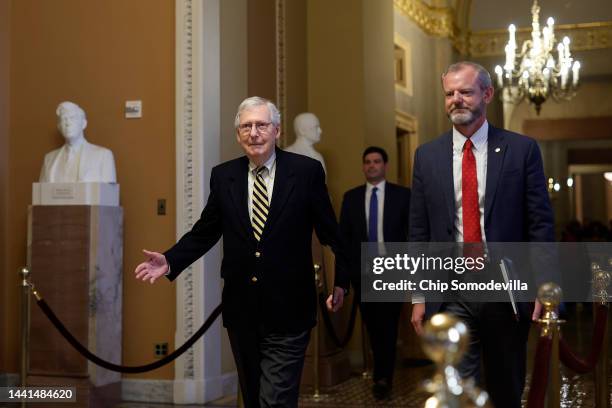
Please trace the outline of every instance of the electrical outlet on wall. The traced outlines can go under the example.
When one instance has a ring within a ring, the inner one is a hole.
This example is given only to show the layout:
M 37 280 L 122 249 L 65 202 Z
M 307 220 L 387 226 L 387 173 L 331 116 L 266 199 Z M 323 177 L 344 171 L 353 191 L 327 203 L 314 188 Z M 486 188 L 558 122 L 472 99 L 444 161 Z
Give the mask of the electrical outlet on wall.
M 157 204 L 157 215 L 166 215 L 166 199 L 158 199 Z
M 167 355 L 168 355 L 168 344 L 167 342 L 164 342 L 160 343 L 156 343 L 154 346 L 154 354 L 156 358 L 161 358 Z

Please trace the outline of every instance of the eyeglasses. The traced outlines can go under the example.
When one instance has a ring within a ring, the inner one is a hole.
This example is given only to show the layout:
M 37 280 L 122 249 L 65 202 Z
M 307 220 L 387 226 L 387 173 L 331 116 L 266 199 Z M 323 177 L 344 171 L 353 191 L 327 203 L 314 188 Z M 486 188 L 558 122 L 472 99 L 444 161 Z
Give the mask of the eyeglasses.
M 253 123 L 249 123 L 239 124 L 238 129 L 239 133 L 244 134 L 249 134 L 254 126 L 255 126 L 257 132 L 261 133 L 265 133 L 269 128 L 269 126 L 273 123 L 269 122 L 257 122 Z

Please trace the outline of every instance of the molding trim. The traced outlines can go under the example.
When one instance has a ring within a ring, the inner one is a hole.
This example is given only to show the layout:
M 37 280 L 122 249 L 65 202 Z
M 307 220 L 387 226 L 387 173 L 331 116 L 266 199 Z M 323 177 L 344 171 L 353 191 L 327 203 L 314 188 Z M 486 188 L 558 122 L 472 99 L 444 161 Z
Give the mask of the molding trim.
M 417 132 L 418 128 L 417 122 L 417 118 L 410 114 L 400 110 L 395 109 L 395 126 L 403 130 L 412 134 Z
M 612 49 L 612 21 L 602 22 L 559 25 L 555 27 L 555 37 L 558 39 L 568 36 L 571 40 L 572 51 L 579 51 L 603 49 Z M 475 57 L 498 56 L 504 55 L 504 48 L 508 38 L 508 32 L 504 29 L 480 31 L 468 34 L 469 47 L 468 51 L 470 56 Z M 517 29 L 517 43 L 521 43 L 530 38 L 531 28 L 524 27 Z
M 199 195 L 195 193 L 197 183 L 195 179 L 194 168 L 194 68 L 194 7 L 193 0 L 178 0 L 177 5 L 177 33 L 176 56 L 177 60 L 176 99 L 176 158 L 177 198 L 176 230 L 177 239 L 192 227 L 196 219 L 195 209 L 199 206 L 195 201 L 199 199 Z M 183 330 L 181 334 L 188 338 L 194 333 L 193 266 L 189 266 L 182 274 L 181 282 L 177 287 L 177 316 L 181 316 Z M 191 379 L 195 378 L 194 361 L 194 349 L 190 348 L 182 355 L 181 364 L 183 371 L 180 377 L 184 379 Z
M 438 37 L 445 37 L 454 38 L 456 34 L 453 11 L 450 7 L 431 7 L 422 0 L 394 0 L 394 5 L 396 9 L 415 22 L 426 34 Z
M 286 40 L 285 29 L 286 17 L 285 13 L 286 7 L 285 0 L 275 0 L 276 21 L 275 32 L 276 36 L 275 40 L 276 52 L 276 103 L 281 115 L 281 127 L 282 131 L 281 136 L 280 145 L 284 147 L 287 143 L 287 130 L 286 125 L 287 121 L 286 116 L 287 112 L 286 107 L 286 61 L 285 50 Z

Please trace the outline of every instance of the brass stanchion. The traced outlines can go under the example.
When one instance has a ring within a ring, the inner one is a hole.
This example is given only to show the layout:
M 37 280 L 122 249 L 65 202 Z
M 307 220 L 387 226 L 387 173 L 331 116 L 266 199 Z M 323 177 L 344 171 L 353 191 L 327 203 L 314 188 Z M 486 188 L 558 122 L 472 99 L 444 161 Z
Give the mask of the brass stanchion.
M 463 380 L 455 366 L 459 362 L 469 346 L 469 333 L 466 325 L 455 317 L 445 313 L 441 313 L 433 316 L 425 325 L 422 339 L 424 351 L 430 359 L 436 363 L 437 367 L 433 379 L 426 382 L 424 387 L 428 392 L 433 394 L 425 403 L 425 408 L 448 408 L 471 407 L 475 408 L 490 407 L 488 400 L 488 394 L 475 386 L 473 380 Z
M 370 363 L 369 342 L 369 337 L 365 325 L 364 320 L 361 314 L 361 328 L 362 346 L 363 366 L 363 370 L 361 375 L 363 379 L 370 379 L 372 376 L 372 372 Z
M 316 402 L 320 401 L 325 396 L 320 393 L 320 383 L 319 362 L 320 344 L 319 325 L 318 323 L 314 330 L 313 347 L 313 392 L 312 399 Z M 319 272 L 322 267 L 318 264 L 314 264 L 315 280 L 317 288 L 317 295 L 323 284 Z M 320 322 L 321 314 L 319 306 L 317 306 L 317 322 Z
M 562 290 L 557 284 L 549 282 L 540 286 L 537 297 L 543 308 L 543 317 L 537 320 L 541 326 L 540 336 L 551 338 L 551 354 L 549 364 L 549 379 L 546 392 L 546 406 L 550 408 L 558 408 L 560 405 L 560 393 L 561 387 L 559 352 L 559 340 L 560 324 L 565 322 L 560 319 L 557 312 L 562 296 Z
M 29 360 L 28 350 L 29 342 L 30 310 L 30 292 L 29 271 L 25 266 L 20 270 L 21 282 L 21 325 L 20 329 L 21 333 L 21 345 L 20 378 L 20 387 L 26 387 L 27 372 Z
M 27 383 L 27 373 L 29 362 L 29 352 L 28 354 L 29 340 L 30 314 L 30 295 L 31 285 L 29 281 L 29 268 L 24 267 L 19 271 L 21 278 L 21 297 L 20 301 L 21 305 L 20 327 L 21 337 L 20 373 L 20 387 L 26 387 Z M 19 404 L 22 408 L 27 406 L 27 402 L 23 401 Z
M 240 408 L 244 408 L 244 403 L 241 390 L 240 384 L 238 384 L 237 401 L 237 407 Z
M 608 357 L 609 331 L 608 324 L 606 324 L 604 329 L 603 338 L 603 345 L 599 359 L 595 368 L 594 377 L 595 375 L 595 407 L 600 408 L 610 408 L 610 403 L 608 377 L 608 367 L 609 361 Z M 603 305 L 608 306 L 609 295 L 608 294 L 608 289 L 611 279 L 611 273 L 598 268 L 593 274 L 593 281 L 595 298 L 593 304 L 593 321 L 598 321 L 599 305 Z M 608 261 L 608 269 L 612 271 L 612 257 Z

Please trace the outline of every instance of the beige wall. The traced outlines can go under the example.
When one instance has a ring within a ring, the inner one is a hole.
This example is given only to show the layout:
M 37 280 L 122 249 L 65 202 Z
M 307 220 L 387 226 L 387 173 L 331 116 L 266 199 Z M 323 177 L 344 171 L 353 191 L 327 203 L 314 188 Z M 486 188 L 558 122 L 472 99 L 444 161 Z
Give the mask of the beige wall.
M 295 133 L 293 127 L 293 121 L 297 114 L 308 111 L 307 35 L 307 0 L 291 0 L 285 2 L 285 64 L 286 122 L 285 134 L 283 140 L 288 145 L 294 142 L 295 138 Z
M 364 74 L 363 83 L 364 91 L 363 112 L 365 116 L 365 145 L 378 145 L 385 149 L 391 158 L 397 157 L 397 141 L 395 127 L 394 92 L 395 88 L 394 69 L 394 28 L 393 24 L 394 12 L 393 1 L 389 0 L 376 1 L 364 0 L 362 4 L 363 38 L 363 58 Z M 397 182 L 397 163 L 394 159 L 388 162 L 387 178 L 393 182 Z
M 247 0 L 248 20 L 247 26 L 248 44 L 247 56 L 248 60 L 248 95 L 264 97 L 273 101 L 276 99 L 276 64 L 275 29 L 276 25 L 275 16 L 275 0 Z
M 338 214 L 344 192 L 351 188 L 364 182 L 361 170 L 361 154 L 366 146 L 376 144 L 386 149 L 392 158 L 396 156 L 394 117 L 393 42 L 393 3 L 389 0 L 378 1 L 362 0 L 340 0 L 331 2 L 323 0 L 309 0 L 307 4 L 307 22 L 308 110 L 319 117 L 323 131 L 322 140 L 316 147 L 325 159 L 328 173 L 327 182 L 334 207 Z M 355 336 L 348 347 L 349 355 L 355 364 L 360 357 L 360 336 Z M 389 173 L 393 181 L 397 173 L 395 169 L 396 163 L 392 163 Z M 325 251 L 325 264 L 331 271 L 330 253 Z M 348 314 L 351 308 L 345 307 L 341 313 Z
M 5 303 L 10 291 L 8 270 L 7 253 L 8 224 L 7 201 L 8 195 L 6 189 L 8 178 L 9 118 L 9 88 L 10 78 L 9 67 L 10 45 L 10 9 L 11 3 L 7 1 L 0 1 L 0 333 L 9 333 L 8 320 L 12 312 Z M 0 340 L 0 372 L 8 369 L 2 366 L 2 361 L 6 361 L 9 352 L 6 335 L 1 335 Z
M 401 90 L 396 90 L 395 94 L 396 108 L 401 111 L 414 115 L 418 122 L 418 143 L 421 144 L 434 139 L 443 132 L 451 128 L 444 112 L 444 102 L 440 79 L 441 74 L 453 59 L 453 52 L 448 39 L 431 37 L 422 31 L 414 22 L 396 9 L 394 15 L 394 26 L 396 34 L 411 46 L 411 59 L 409 69 L 412 73 L 413 94 L 409 95 Z
M 87 111 L 89 125 L 85 132 L 89 141 L 108 147 L 114 152 L 121 189 L 121 203 L 125 210 L 124 233 L 124 279 L 123 364 L 133 365 L 152 361 L 154 342 L 168 341 L 173 348 L 175 301 L 174 286 L 165 282 L 152 286 L 136 282 L 132 270 L 142 259 L 141 248 L 163 249 L 174 242 L 175 185 L 174 142 L 174 2 L 166 0 L 108 0 L 101 2 L 85 2 L 78 0 L 56 0 L 52 1 L 18 0 L 11 3 L 11 55 L 10 139 L 8 168 L 9 184 L 2 190 L 11 197 L 8 207 L 10 215 L 7 267 L 3 272 L 3 287 L 14 288 L 17 284 L 16 270 L 25 263 L 27 206 L 31 201 L 31 183 L 37 180 L 44 154 L 63 143 L 55 127 L 55 108 L 62 100 L 73 100 Z M 0 301 L 2 310 L 8 310 L 5 352 L 0 361 L 0 371 L 16 372 L 18 353 L 18 317 L 16 291 L 11 290 Z M 124 101 L 139 98 L 143 101 L 143 119 L 127 120 L 122 117 Z M 172 365 L 137 377 L 143 378 L 173 378 Z M 157 198 L 167 198 L 167 216 L 156 216 Z
M 361 153 L 368 144 L 376 142 L 389 150 L 389 155 L 395 158 L 395 146 L 388 143 L 394 136 L 392 117 L 393 107 L 392 93 L 394 85 L 387 72 L 392 69 L 392 21 L 390 21 L 392 2 L 387 0 L 374 2 L 345 0 L 331 2 L 320 0 L 308 1 L 307 19 L 308 33 L 308 109 L 319 117 L 324 134 L 317 148 L 325 158 L 328 172 L 328 185 L 335 208 L 339 210 L 343 193 L 349 188 L 363 182 L 361 171 Z M 381 95 L 392 95 L 390 100 L 380 99 L 374 87 L 378 87 Z M 378 80 L 377 84 L 367 84 L 368 80 Z

